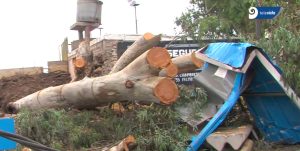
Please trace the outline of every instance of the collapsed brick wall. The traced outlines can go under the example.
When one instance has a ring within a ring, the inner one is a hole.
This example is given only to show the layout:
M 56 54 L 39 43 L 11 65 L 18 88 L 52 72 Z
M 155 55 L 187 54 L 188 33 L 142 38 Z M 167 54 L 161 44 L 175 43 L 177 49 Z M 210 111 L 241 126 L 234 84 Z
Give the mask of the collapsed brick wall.
M 91 46 L 90 48 L 93 53 L 94 62 L 95 68 L 94 72 L 94 76 L 104 75 L 108 74 L 111 70 L 113 66 L 116 62 L 118 58 L 117 53 L 118 40 L 114 40 L 104 39 L 92 45 Z

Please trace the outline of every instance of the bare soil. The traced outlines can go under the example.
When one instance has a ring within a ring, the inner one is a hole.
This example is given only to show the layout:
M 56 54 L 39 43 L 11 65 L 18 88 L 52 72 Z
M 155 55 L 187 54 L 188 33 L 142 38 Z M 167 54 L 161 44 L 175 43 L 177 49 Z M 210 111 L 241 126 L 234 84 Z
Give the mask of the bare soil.
M 70 76 L 68 73 L 64 72 L 57 72 L 53 73 L 45 73 L 37 75 L 19 75 L 0 79 L 0 107 L 1 107 L 3 111 L 5 111 L 5 107 L 7 103 L 15 101 L 21 98 L 47 87 L 60 85 L 63 84 L 70 82 Z

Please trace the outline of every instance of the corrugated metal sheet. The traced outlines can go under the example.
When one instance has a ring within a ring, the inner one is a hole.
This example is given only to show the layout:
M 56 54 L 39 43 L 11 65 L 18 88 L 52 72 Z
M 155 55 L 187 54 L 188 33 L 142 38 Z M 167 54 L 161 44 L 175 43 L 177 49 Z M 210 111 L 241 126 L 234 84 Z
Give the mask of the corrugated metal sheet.
M 250 68 L 254 73 L 255 75 L 251 83 L 246 91 L 244 95 L 248 104 L 251 113 L 255 120 L 256 125 L 264 135 L 267 140 L 273 142 L 281 142 L 293 144 L 294 143 L 300 142 L 300 119 L 298 118 L 300 115 L 300 110 L 293 102 L 285 93 L 282 88 L 278 83 L 266 69 L 261 62 L 257 59 L 255 59 Z
M 210 58 L 215 59 L 215 60 L 231 66 L 235 68 L 238 68 L 243 66 L 245 60 L 246 54 L 246 48 L 252 46 L 251 44 L 247 43 L 212 43 L 214 44 L 210 44 L 205 51 L 205 55 L 209 57 Z

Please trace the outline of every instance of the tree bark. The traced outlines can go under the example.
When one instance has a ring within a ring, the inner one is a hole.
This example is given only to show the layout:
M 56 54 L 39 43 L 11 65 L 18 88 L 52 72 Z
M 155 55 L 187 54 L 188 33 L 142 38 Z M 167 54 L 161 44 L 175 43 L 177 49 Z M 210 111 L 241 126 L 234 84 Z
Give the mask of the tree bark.
M 121 56 L 113 67 L 110 73 L 110 74 L 115 73 L 121 70 L 138 57 L 143 53 L 148 50 L 155 46 L 159 43 L 161 39 L 161 35 L 154 36 L 150 33 L 145 33 L 145 34 L 133 43 Z
M 127 151 L 131 150 L 130 146 L 135 144 L 136 142 L 135 138 L 131 135 L 129 135 L 129 136 L 125 138 L 120 142 L 116 145 L 111 147 L 112 148 L 105 148 L 101 150 L 103 151 Z
M 196 71 L 194 70 L 198 69 L 203 66 L 203 61 L 200 60 L 195 57 L 195 52 L 190 53 L 185 55 L 182 55 L 172 59 L 172 63 L 176 66 L 171 68 L 176 68 L 177 66 L 177 69 L 172 69 L 173 71 L 169 71 L 170 69 L 168 68 L 166 68 L 160 71 L 159 76 L 168 77 L 174 77 L 178 74 L 187 72 Z M 178 72 L 175 74 L 176 70 Z
M 74 75 L 71 77 L 72 79 L 71 83 L 72 82 L 77 81 L 81 77 L 85 76 L 90 77 L 92 72 L 93 66 L 93 53 L 90 49 L 90 44 L 89 40 L 84 40 L 86 41 L 83 41 L 79 44 L 78 51 L 76 55 L 76 58 L 72 60 L 73 64 L 74 65 L 69 67 L 74 69 L 70 71 L 74 71 L 75 72 L 70 75 Z M 85 75 L 80 75 L 80 74 L 84 74 Z M 81 72 L 83 73 L 80 73 Z
M 91 78 L 85 78 L 82 80 L 54 87 L 50 87 L 39 91 L 11 103 L 7 107 L 7 111 L 11 113 L 16 113 L 23 108 L 35 109 L 48 108 L 62 108 L 66 107 L 83 108 L 93 108 L 97 106 L 111 102 L 116 102 L 124 100 L 149 101 L 150 102 L 165 104 L 172 104 L 178 97 L 178 90 L 176 85 L 173 80 L 165 77 L 158 77 L 159 71 L 171 63 L 171 60 L 169 54 L 166 49 L 158 47 L 154 47 L 142 54 L 122 70 L 116 73 L 101 77 Z

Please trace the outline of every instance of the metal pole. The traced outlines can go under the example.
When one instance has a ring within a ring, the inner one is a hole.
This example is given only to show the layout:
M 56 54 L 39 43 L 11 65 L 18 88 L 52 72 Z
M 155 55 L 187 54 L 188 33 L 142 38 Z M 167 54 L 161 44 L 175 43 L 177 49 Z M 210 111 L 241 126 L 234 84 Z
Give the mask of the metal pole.
M 136 30 L 136 34 L 138 34 L 138 30 L 137 19 L 136 6 L 137 6 L 139 5 L 134 5 L 135 11 L 135 18 Z
M 101 27 L 99 28 L 98 28 L 100 32 L 100 38 L 102 34 L 102 32 L 101 32 L 103 28 Z
M 83 39 L 83 30 L 78 30 L 78 32 L 79 40 L 82 41 Z
M 260 40 L 258 39 L 260 39 L 262 35 L 261 30 L 262 30 L 261 27 L 261 21 L 260 20 L 256 20 L 255 25 L 256 39 Z M 258 6 L 262 6 L 262 0 L 258 0 L 257 3 L 258 1 Z
M 256 39 L 259 40 L 260 39 L 262 34 L 261 31 L 261 21 L 260 20 L 256 20 L 255 23 Z

